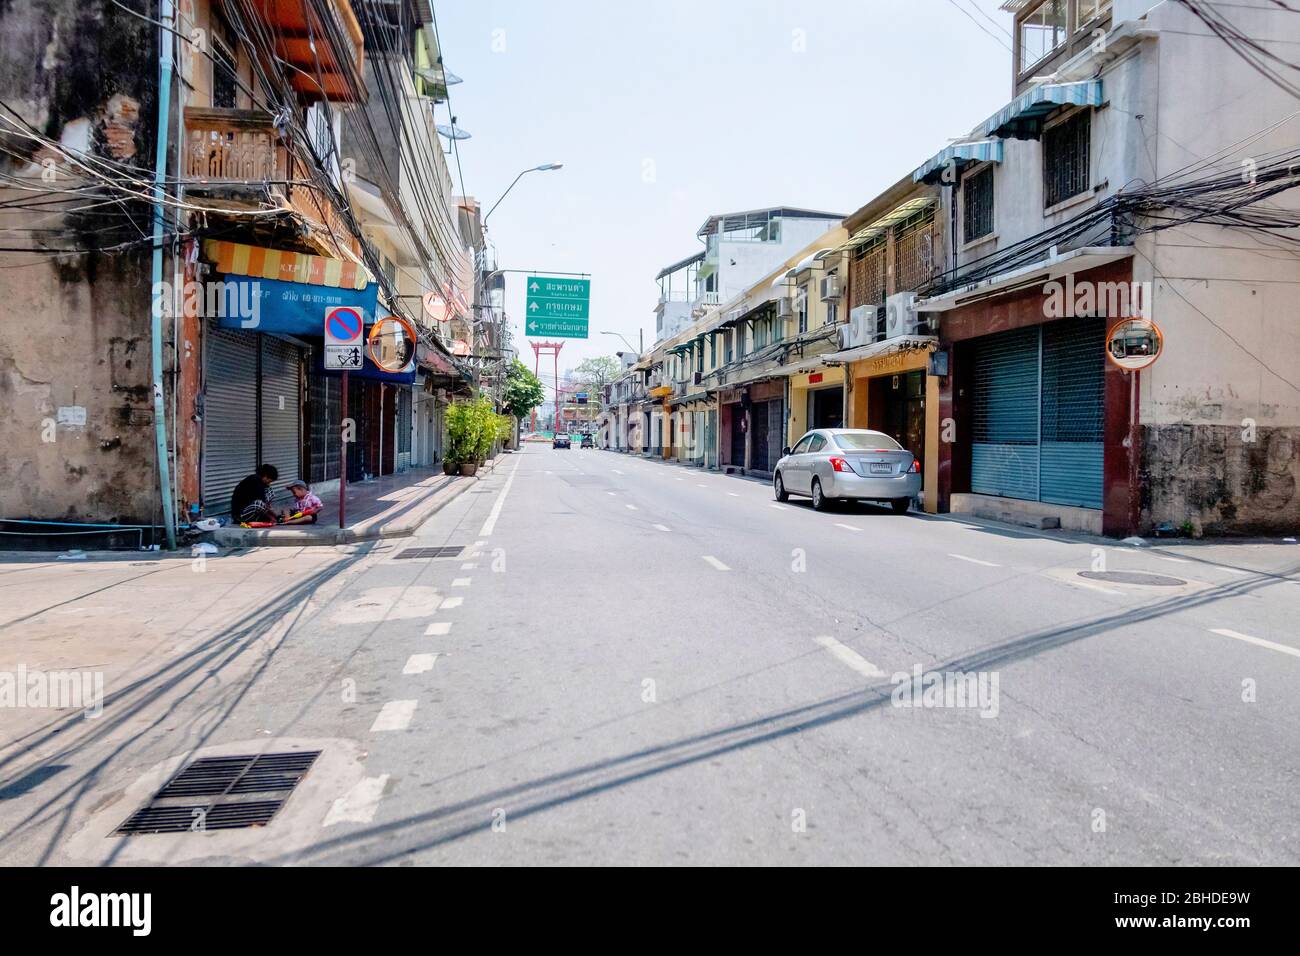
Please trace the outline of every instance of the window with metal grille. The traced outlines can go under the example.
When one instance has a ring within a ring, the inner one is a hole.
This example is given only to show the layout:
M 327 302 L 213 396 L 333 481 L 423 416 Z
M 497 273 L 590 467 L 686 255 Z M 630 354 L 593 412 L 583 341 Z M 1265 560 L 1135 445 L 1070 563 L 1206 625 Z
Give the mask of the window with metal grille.
M 1045 130 L 1043 134 L 1045 205 L 1050 207 L 1085 192 L 1090 186 L 1090 111 L 1081 110 L 1069 119 Z
M 966 178 L 963 183 L 964 209 L 964 241 L 968 243 L 991 234 L 994 227 L 994 167 L 990 165 Z
M 795 310 L 797 318 L 797 329 L 799 334 L 805 333 L 808 329 L 808 285 L 800 285 L 796 293 L 795 300 Z
M 933 277 L 937 271 L 936 251 L 936 221 L 932 207 L 910 219 L 898 228 L 895 240 L 896 274 L 896 292 L 914 291 Z
M 864 304 L 877 305 L 884 302 L 885 295 L 885 270 L 887 243 L 883 236 L 857 249 L 850 267 L 850 309 Z

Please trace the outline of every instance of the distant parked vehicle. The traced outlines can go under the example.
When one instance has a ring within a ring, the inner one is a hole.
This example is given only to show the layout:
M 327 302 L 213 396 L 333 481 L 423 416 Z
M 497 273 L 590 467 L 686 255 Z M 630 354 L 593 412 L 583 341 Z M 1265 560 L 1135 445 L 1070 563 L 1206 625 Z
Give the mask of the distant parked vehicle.
M 595 447 L 593 435 L 589 434 L 583 434 L 581 439 L 580 448 L 593 448 Z
M 571 449 L 571 444 L 570 436 L 566 433 L 558 433 L 554 437 L 552 443 L 553 449 Z
M 775 498 L 785 502 L 791 494 L 808 495 L 816 511 L 826 510 L 832 500 L 869 500 L 887 502 L 896 513 L 905 513 L 921 487 L 920 465 L 913 453 L 903 448 L 890 436 L 871 429 L 816 429 L 805 434 L 793 448 L 785 448 L 775 468 L 773 482 Z

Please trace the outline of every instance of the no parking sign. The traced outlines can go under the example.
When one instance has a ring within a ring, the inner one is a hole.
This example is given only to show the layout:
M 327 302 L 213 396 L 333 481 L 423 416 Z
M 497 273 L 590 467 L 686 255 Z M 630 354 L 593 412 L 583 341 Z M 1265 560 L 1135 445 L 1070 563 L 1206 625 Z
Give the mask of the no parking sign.
M 363 344 L 364 316 L 362 310 L 348 306 L 337 306 L 326 309 L 324 321 L 324 368 L 337 370 L 360 369 L 364 361 Z

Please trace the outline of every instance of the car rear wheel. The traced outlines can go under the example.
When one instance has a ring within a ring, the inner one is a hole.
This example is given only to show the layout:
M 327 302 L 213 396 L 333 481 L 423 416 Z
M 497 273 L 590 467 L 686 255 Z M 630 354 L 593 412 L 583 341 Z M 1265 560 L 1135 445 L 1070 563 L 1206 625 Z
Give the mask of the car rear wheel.
M 812 504 L 815 510 L 820 511 L 826 511 L 829 507 L 829 501 L 825 496 L 819 479 L 814 479 L 811 488 Z
M 774 477 L 774 491 L 775 497 L 778 502 L 784 502 L 788 501 L 789 495 L 785 489 L 781 473 L 778 471 Z
M 905 513 L 909 510 L 911 503 L 911 498 L 896 498 L 891 500 L 890 504 L 894 513 L 899 514 Z

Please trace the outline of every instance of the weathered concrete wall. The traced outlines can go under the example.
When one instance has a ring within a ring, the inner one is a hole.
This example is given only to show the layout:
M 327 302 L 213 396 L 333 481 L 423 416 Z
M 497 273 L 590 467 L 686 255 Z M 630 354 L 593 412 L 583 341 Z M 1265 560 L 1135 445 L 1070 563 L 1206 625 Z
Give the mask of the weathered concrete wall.
M 1300 490 L 1296 476 L 1300 471 L 1300 428 L 1261 428 L 1253 435 L 1238 427 L 1185 424 L 1166 424 L 1143 426 L 1143 479 L 1142 522 L 1145 527 L 1168 527 L 1197 534 L 1293 534 L 1300 525 Z
M 149 249 L 138 241 L 149 228 L 149 206 L 139 203 L 103 204 L 92 210 L 62 212 L 59 205 L 0 211 L 0 227 L 9 229 L 4 246 L 21 250 L 0 252 L 0 298 L 6 313 L 0 332 L 0 517 L 150 523 L 158 512 L 149 369 L 150 294 Z M 14 0 L 0 4 L 0 96 L 38 133 L 75 150 L 136 168 L 133 174 L 147 179 L 152 165 L 157 53 L 152 26 L 99 0 Z M 75 190 L 87 183 L 74 165 L 61 161 L 55 151 L 0 124 L 0 144 L 9 155 L 0 157 L 9 175 L 21 176 L 32 189 Z M 73 210 L 95 200 L 80 195 L 44 197 L 38 192 L 0 188 L 0 200 L 64 198 L 63 210 Z M 43 249 L 94 249 L 56 257 Z

